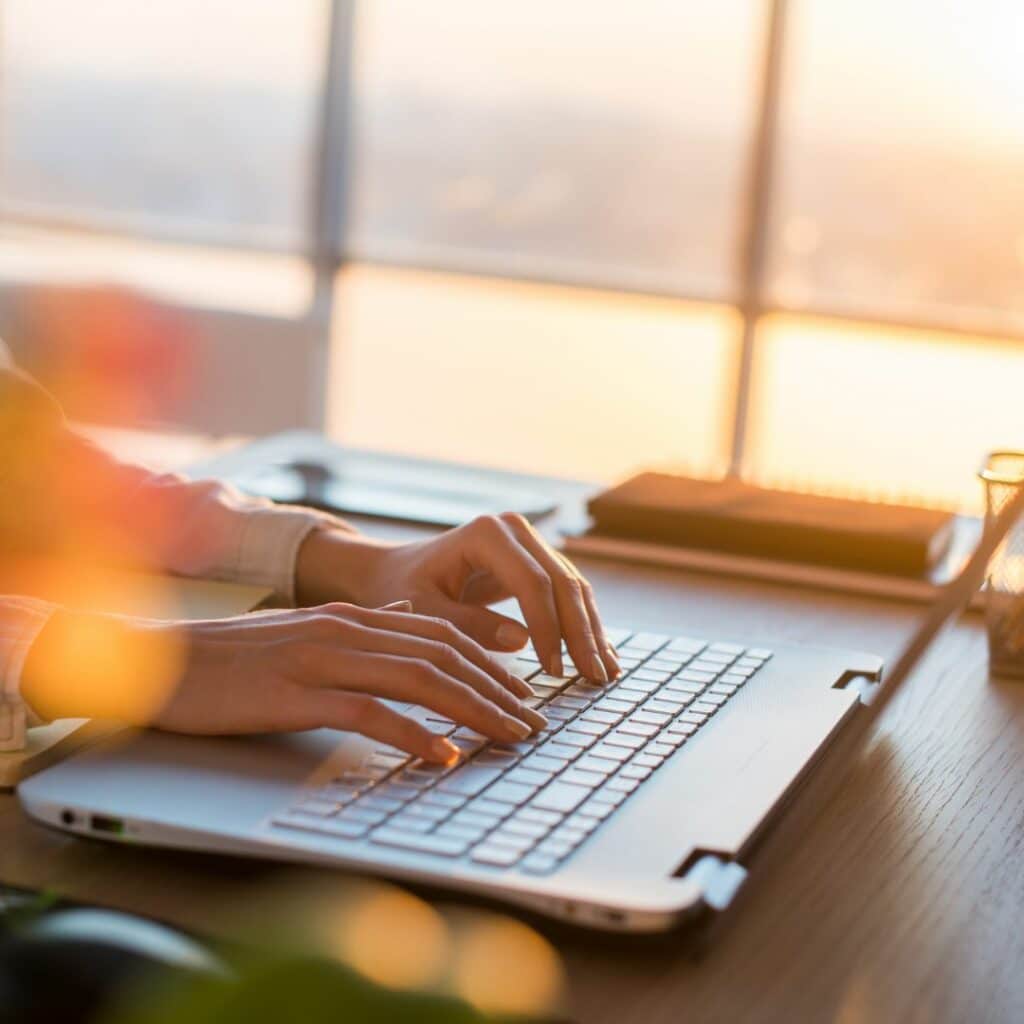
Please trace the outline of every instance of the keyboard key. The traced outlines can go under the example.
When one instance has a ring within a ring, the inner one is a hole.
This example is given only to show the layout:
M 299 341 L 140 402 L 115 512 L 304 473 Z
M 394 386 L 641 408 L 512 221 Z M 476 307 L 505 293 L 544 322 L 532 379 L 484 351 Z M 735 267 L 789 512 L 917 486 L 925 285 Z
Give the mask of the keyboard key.
M 689 710 L 693 713 L 698 713 L 706 715 L 714 714 L 718 709 L 718 704 L 712 701 L 708 701 L 703 698 L 696 701 L 691 704 Z
M 355 821 L 373 825 L 383 822 L 388 817 L 387 813 L 375 810 L 356 804 L 343 809 L 338 818 L 350 821 Z
M 376 811 L 380 811 L 389 814 L 400 809 L 404 806 L 403 802 L 390 798 L 377 796 L 374 792 L 370 795 L 362 798 L 356 806 Z
M 432 831 L 437 822 L 429 818 L 404 813 L 393 816 L 388 822 L 389 828 L 412 833 L 426 833 Z
M 608 725 L 612 725 L 619 721 L 621 715 L 617 713 L 598 709 L 589 709 L 580 716 L 580 721 L 590 721 Z
M 602 723 L 581 719 L 577 719 L 566 727 L 567 732 L 581 733 L 587 735 L 598 737 L 603 735 L 609 730 L 609 725 Z M 567 742 L 563 737 L 562 742 Z
M 647 738 L 657 735 L 660 730 L 660 726 L 629 720 L 618 727 L 620 732 Z M 665 716 L 667 722 L 669 716 Z
M 553 775 L 557 773 L 559 765 L 550 770 L 540 770 L 531 767 L 519 766 L 510 772 L 504 777 L 505 781 L 538 787 L 547 783 Z
M 488 793 L 483 796 L 477 798 L 467 805 L 467 810 L 474 812 L 496 817 L 502 819 L 508 816 L 512 811 L 512 806 L 507 803 L 501 801 L 488 799 Z
M 339 819 L 320 819 L 309 816 L 294 816 L 287 814 L 274 819 L 273 824 L 279 826 L 314 832 L 339 838 L 354 839 L 363 837 L 369 832 L 370 826 L 364 823 L 343 821 Z
M 298 813 L 316 817 L 329 817 L 334 815 L 339 809 L 337 804 L 333 802 L 324 800 L 318 797 L 310 797 L 303 800 L 291 809 L 294 813 Z
M 717 672 L 708 672 L 696 670 L 692 668 L 687 668 L 677 675 L 676 681 L 683 682 L 690 682 L 699 683 L 704 685 L 709 684 L 717 678 Z
M 588 795 L 590 791 L 584 787 L 561 782 L 556 780 L 538 793 L 531 801 L 530 806 L 538 809 L 555 811 L 567 813 L 575 809 Z
M 557 734 L 557 742 L 576 748 L 581 752 L 592 745 L 597 741 L 598 737 L 585 733 L 578 732 L 570 730 L 563 730 Z
M 522 856 L 522 851 L 503 846 L 485 843 L 475 847 L 471 854 L 471 859 L 476 862 L 496 866 L 510 866 L 516 863 Z
M 580 753 L 580 748 L 576 745 L 571 745 L 560 742 L 557 738 L 543 744 L 537 752 L 549 757 L 556 758 L 563 762 L 574 760 Z M 557 734 L 560 738 L 561 733 Z
M 659 684 L 666 682 L 674 673 L 670 670 L 660 671 L 654 671 L 649 668 L 647 664 L 644 667 L 635 671 L 629 677 L 622 685 L 627 686 L 637 681 L 649 682 Z
M 540 875 L 548 874 L 558 866 L 558 859 L 549 855 L 534 853 L 524 859 L 521 866 L 522 870 L 531 874 Z
M 749 658 L 764 661 L 770 659 L 773 655 L 772 650 L 761 648 L 748 649 L 745 655 Z
M 454 723 L 447 724 L 442 722 L 427 719 L 422 723 L 426 729 L 435 735 L 446 736 L 451 734 L 456 727 Z
M 551 856 L 561 860 L 573 851 L 578 844 L 567 838 L 561 838 L 557 839 L 552 837 L 542 842 L 535 851 L 539 854 Z
M 672 716 L 668 713 L 664 712 L 652 711 L 645 707 L 633 713 L 626 721 L 622 723 L 622 728 L 627 724 L 639 724 L 652 725 L 660 727 L 666 724 L 670 721 Z
M 587 707 L 589 702 L 585 699 L 563 695 L 559 695 L 551 700 L 547 706 L 553 709 L 570 709 L 576 711 L 581 710 Z
M 647 752 L 657 755 L 667 757 L 673 753 L 675 748 L 672 744 L 664 742 L 656 742 L 649 745 L 646 749 Z
M 538 753 L 529 756 L 521 762 L 521 767 L 528 770 L 540 772 L 548 775 L 554 774 L 561 770 L 567 762 L 567 759 L 552 757 L 542 753 Z
M 544 713 L 550 721 L 559 723 L 568 721 L 576 717 L 578 713 L 575 709 L 560 707 L 556 707 L 549 704 L 544 706 Z
M 743 686 L 747 681 L 749 676 L 730 671 L 721 676 L 719 682 L 713 685 L 717 686 L 721 684 L 730 685 L 736 687 Z
M 594 756 L 590 753 L 587 753 L 576 762 L 573 767 L 589 773 L 595 773 L 602 776 L 607 776 L 615 771 L 616 762 L 610 761 L 603 758 Z
M 481 766 L 470 763 L 462 766 L 440 782 L 437 788 L 443 792 L 451 792 L 467 796 L 473 796 L 498 779 L 501 773 L 499 769 Z
M 566 821 L 564 827 L 588 834 L 595 830 L 602 820 L 599 817 L 586 814 L 584 808 L 581 809 L 569 817 Z
M 503 826 L 487 837 L 487 843 L 509 848 L 524 852 L 536 845 L 537 838 L 506 831 Z
M 736 660 L 735 656 L 719 652 L 709 648 L 709 649 L 702 653 L 700 660 L 706 663 L 710 663 L 720 665 L 730 665 Z
M 539 788 L 535 785 L 527 785 L 505 780 L 501 780 L 490 787 L 486 792 L 486 797 L 491 800 L 518 806 L 525 803 Z
M 706 643 L 697 639 L 684 637 L 678 637 L 671 640 L 666 646 L 666 650 L 691 654 L 698 654 L 706 647 Z
M 433 790 L 426 793 L 420 798 L 419 806 L 424 806 L 428 805 L 451 809 L 456 809 L 466 804 L 467 798 L 460 795 L 441 792 L 436 790 Z
M 553 811 L 543 810 L 533 807 L 528 807 L 518 810 L 512 820 L 517 820 L 537 822 L 551 826 L 558 824 L 562 819 L 562 815 Z
M 606 785 L 596 794 L 594 799 L 610 804 L 615 807 L 622 803 L 629 795 L 629 793 L 620 789 L 616 789 L 610 788 Z
M 584 771 L 574 767 L 570 767 L 559 777 L 559 781 L 583 786 L 590 789 L 600 786 L 607 776 L 603 773 L 599 773 Z
M 671 694 L 679 699 L 683 699 L 683 697 L 695 697 L 702 693 L 707 688 L 708 684 L 678 680 L 673 680 L 666 685 L 663 691 L 664 693 Z
M 641 767 L 656 769 L 665 760 L 664 756 L 649 753 L 645 748 L 644 752 L 637 755 L 629 763 Z
M 706 704 L 714 706 L 721 707 L 728 699 L 729 694 L 716 693 L 713 686 L 708 692 L 701 696 L 700 700 L 694 703 L 693 706 L 696 710 L 701 710 L 700 704 Z
M 412 816 L 426 819 L 435 823 L 449 816 L 452 809 L 417 801 L 406 806 L 403 813 Z
M 705 713 L 694 710 L 692 705 L 678 716 L 677 722 L 685 722 L 697 725 L 701 725 L 706 722 L 709 716 Z
M 481 751 L 473 760 L 474 764 L 490 767 L 496 767 L 505 768 L 510 766 L 518 761 L 518 755 L 514 753 L 505 751 L 496 751 L 490 748 Z
M 614 777 L 607 782 L 605 788 L 608 790 L 629 793 L 633 792 L 640 784 L 638 780 L 623 777 L 620 775 Z
M 619 773 L 621 777 L 642 781 L 649 777 L 653 770 L 652 768 L 638 765 L 633 762 L 624 766 Z
M 636 750 L 645 745 L 645 740 L 642 736 L 631 735 L 618 729 L 608 735 L 605 742 L 610 745 L 628 748 L 630 750 Z
M 653 633 L 640 633 L 633 636 L 629 642 L 629 647 L 646 650 L 653 652 L 670 643 L 671 637 Z
M 444 822 L 431 834 L 439 836 L 445 836 L 466 841 L 468 843 L 474 843 L 480 840 L 490 830 L 477 826 L 472 826 L 465 824 L 458 824 L 451 822 Z
M 645 711 L 665 714 L 671 716 L 678 712 L 682 706 L 682 703 L 677 704 L 667 697 L 665 699 L 653 698 L 646 702 L 641 710 Z
M 552 826 L 547 824 L 526 820 L 520 820 L 516 818 L 511 818 L 500 827 L 500 833 L 526 837 L 536 840 L 547 835 Z
M 378 844 L 445 856 L 459 856 L 469 848 L 469 842 L 465 839 L 456 836 L 435 834 L 429 835 L 411 834 L 389 828 L 375 830 L 371 837 L 371 841 Z
M 693 734 L 699 726 L 691 722 L 684 722 L 676 721 L 667 726 L 662 735 L 680 735 L 687 737 Z
M 581 805 L 580 811 L 591 817 L 601 820 L 607 817 L 615 810 L 616 804 L 607 801 L 601 798 L 602 794 L 598 794 L 590 800 Z
M 630 748 L 624 748 L 603 742 L 594 746 L 588 753 L 592 756 L 615 762 L 621 762 L 627 760 L 630 756 Z
M 629 712 L 633 706 L 632 702 L 627 702 L 609 697 L 604 697 L 595 706 L 595 710 L 602 710 L 621 715 Z
M 406 802 L 415 798 L 421 795 L 419 789 L 406 785 L 399 784 L 394 782 L 385 782 L 374 789 L 374 795 L 397 800 L 402 802 Z
M 448 824 L 464 826 L 483 829 L 488 831 L 498 825 L 503 817 L 495 816 L 473 811 L 464 810 L 458 812 L 450 818 Z

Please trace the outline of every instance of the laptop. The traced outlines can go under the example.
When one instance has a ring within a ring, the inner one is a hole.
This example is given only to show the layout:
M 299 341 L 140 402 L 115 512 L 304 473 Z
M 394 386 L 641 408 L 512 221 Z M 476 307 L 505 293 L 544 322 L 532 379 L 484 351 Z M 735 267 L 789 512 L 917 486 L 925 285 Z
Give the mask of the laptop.
M 230 738 L 187 737 L 145 730 L 122 733 L 43 772 L 19 786 L 20 802 L 33 820 L 68 832 L 117 842 L 320 864 L 483 896 L 591 928 L 622 932 L 660 932 L 726 907 L 745 881 L 753 840 L 783 815 L 786 798 L 832 740 L 856 722 L 865 731 L 897 691 L 941 628 L 964 608 L 983 579 L 989 558 L 1024 507 L 1023 493 L 995 521 L 958 577 L 943 589 L 884 681 L 879 657 L 853 651 L 612 630 L 625 675 L 607 686 L 545 676 L 531 651 L 520 652 L 513 666 L 534 685 L 551 728 L 523 744 L 494 743 L 422 709 L 405 708 L 432 729 L 450 735 L 464 756 L 450 769 L 424 764 L 359 736 L 323 730 L 281 736 Z

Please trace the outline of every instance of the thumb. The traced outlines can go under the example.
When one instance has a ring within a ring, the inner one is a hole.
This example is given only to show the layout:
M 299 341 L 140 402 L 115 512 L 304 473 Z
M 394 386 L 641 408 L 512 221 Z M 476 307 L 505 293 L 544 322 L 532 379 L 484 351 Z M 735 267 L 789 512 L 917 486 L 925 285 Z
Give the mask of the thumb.
M 499 614 L 483 607 L 451 601 L 438 610 L 439 614 L 453 623 L 456 627 L 486 648 L 493 650 L 512 651 L 521 649 L 529 639 L 529 634 L 526 628 L 516 620 Z

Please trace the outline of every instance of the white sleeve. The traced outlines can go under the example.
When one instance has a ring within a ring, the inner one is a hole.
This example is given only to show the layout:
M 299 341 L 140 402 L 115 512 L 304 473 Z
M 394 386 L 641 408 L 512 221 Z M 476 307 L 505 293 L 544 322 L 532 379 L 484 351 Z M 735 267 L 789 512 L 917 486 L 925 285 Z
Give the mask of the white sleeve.
M 21 673 L 29 648 L 55 608 L 50 602 L 14 596 L 0 597 L 0 752 L 18 750 L 24 746 L 26 725 L 39 724 L 21 701 L 20 692 Z

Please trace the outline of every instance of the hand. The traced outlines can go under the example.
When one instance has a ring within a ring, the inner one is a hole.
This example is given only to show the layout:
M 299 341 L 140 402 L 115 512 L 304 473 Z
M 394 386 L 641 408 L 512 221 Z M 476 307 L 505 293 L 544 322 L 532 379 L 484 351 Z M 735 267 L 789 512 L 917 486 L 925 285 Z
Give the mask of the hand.
M 422 705 L 499 741 L 520 741 L 547 723 L 543 716 L 520 702 L 532 692 L 525 682 L 505 670 L 481 647 L 450 624 L 412 614 L 405 608 L 371 610 L 340 604 L 199 622 L 170 623 L 137 621 L 91 613 L 57 611 L 40 633 L 28 654 L 22 677 L 22 696 L 43 717 L 106 717 L 176 732 L 207 734 L 274 732 L 328 727 L 359 732 L 433 762 L 448 762 L 459 754 L 456 746 L 382 703 L 382 698 Z
M 325 601 L 343 592 L 359 604 L 375 606 L 399 599 L 409 599 L 416 613 L 445 618 L 484 647 L 499 650 L 519 650 L 530 637 L 546 671 L 555 676 L 563 675 L 561 644 L 563 637 L 578 671 L 601 683 L 617 677 L 620 671 L 613 646 L 606 640 L 591 586 L 562 555 L 554 551 L 522 516 L 508 512 L 499 516 L 485 516 L 426 541 L 398 545 L 380 544 L 361 535 L 326 529 L 311 533 L 300 550 L 297 566 L 299 600 Z M 488 609 L 484 605 L 510 597 L 517 598 L 528 628 Z

